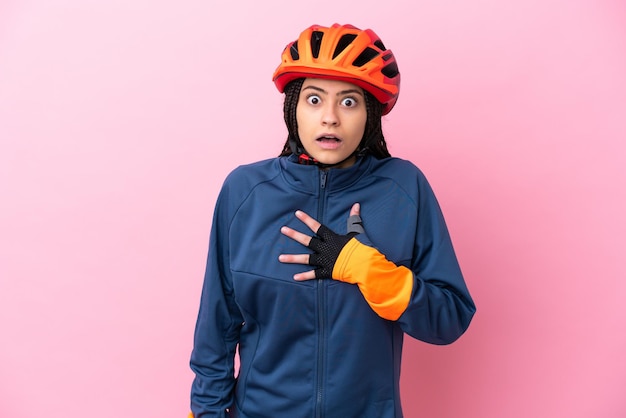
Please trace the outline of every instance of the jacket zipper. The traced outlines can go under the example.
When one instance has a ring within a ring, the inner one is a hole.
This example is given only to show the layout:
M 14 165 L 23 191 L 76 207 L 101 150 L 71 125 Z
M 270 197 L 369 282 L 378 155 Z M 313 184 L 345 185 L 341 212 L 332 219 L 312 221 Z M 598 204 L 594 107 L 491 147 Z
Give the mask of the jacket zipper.
M 315 418 L 321 418 L 323 417 L 322 408 L 324 395 L 323 390 L 325 355 L 325 310 L 324 279 L 320 278 L 317 281 L 318 323 L 319 334 L 318 339 L 317 377 L 316 403 L 315 408 Z M 323 221 L 323 210 L 325 202 L 326 185 L 328 174 L 326 171 L 320 171 L 320 192 L 318 204 L 317 218 L 321 224 Z

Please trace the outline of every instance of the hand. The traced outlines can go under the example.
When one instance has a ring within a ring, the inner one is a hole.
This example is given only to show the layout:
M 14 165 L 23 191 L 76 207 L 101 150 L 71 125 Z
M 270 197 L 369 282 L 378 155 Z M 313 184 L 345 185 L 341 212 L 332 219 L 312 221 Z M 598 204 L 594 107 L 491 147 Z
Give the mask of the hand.
M 317 268 L 301 273 L 294 275 L 294 280 L 299 281 L 309 280 L 317 278 L 331 278 L 334 265 L 341 251 L 347 242 L 354 236 L 363 231 L 360 216 L 360 205 L 355 202 L 350 211 L 350 215 L 348 219 L 348 235 L 339 235 L 329 229 L 307 214 L 301 211 L 296 211 L 295 216 L 307 226 L 316 236 L 310 236 L 299 232 L 285 226 L 281 228 L 281 233 L 305 246 L 314 250 L 314 254 L 280 254 L 279 261 L 285 263 L 291 263 L 317 266 Z

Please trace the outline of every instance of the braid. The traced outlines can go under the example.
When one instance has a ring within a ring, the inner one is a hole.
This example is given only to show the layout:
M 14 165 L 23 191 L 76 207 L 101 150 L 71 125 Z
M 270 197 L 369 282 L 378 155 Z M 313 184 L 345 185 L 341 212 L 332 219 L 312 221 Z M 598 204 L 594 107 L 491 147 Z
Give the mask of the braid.
M 371 93 L 365 91 L 365 101 L 367 112 L 367 120 L 364 135 L 359 148 L 366 153 L 369 153 L 378 159 L 386 158 L 391 156 L 387 148 L 386 142 L 382 130 L 382 114 L 384 105 L 377 100 Z
M 285 98 L 283 108 L 284 118 L 288 131 L 288 137 L 279 156 L 287 156 L 293 154 L 290 143 L 290 140 L 299 143 L 297 120 L 296 111 L 298 101 L 301 88 L 304 82 L 304 78 L 300 78 L 292 81 L 284 87 Z
M 370 154 L 379 159 L 390 157 L 382 130 L 382 114 L 384 107 L 372 94 L 364 90 L 367 115 L 366 124 L 364 134 L 358 149 L 363 154 Z M 304 78 L 300 78 L 292 81 L 284 87 L 284 91 L 285 97 L 283 106 L 284 118 L 288 131 L 288 137 L 279 156 L 288 156 L 293 153 L 290 142 L 300 145 L 300 141 L 298 135 L 298 129 L 296 111 L 298 101 L 301 88 L 304 82 Z

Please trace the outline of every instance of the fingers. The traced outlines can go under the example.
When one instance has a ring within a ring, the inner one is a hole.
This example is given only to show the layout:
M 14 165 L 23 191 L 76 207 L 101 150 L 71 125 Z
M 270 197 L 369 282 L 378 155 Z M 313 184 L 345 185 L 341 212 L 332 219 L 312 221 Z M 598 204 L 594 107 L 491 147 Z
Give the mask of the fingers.
M 281 227 L 281 233 L 305 246 L 309 246 L 312 237 L 300 232 L 286 226 Z M 316 234 L 321 225 L 319 222 L 304 212 L 299 210 L 295 212 L 295 216 L 306 225 Z
M 316 278 L 315 274 L 315 270 L 311 270 L 306 272 L 295 274 L 293 277 L 295 281 L 302 281 L 311 280 Z
M 309 254 L 280 254 L 279 257 L 279 261 L 283 263 L 300 264 L 309 264 Z M 293 279 L 297 281 L 304 281 L 314 279 L 316 278 L 315 274 L 315 270 L 311 270 L 302 273 L 298 273 L 293 276 Z
M 350 214 L 347 220 L 347 233 L 354 233 L 359 234 L 364 232 L 362 221 L 360 214 L 360 203 L 355 203 L 350 210 Z
M 360 214 L 360 205 L 359 203 L 355 203 L 352 207 L 350 211 L 350 216 L 355 216 L 353 215 L 359 216 Z
M 306 225 L 316 234 L 318 230 L 321 225 L 319 222 L 304 212 L 300 210 L 295 211 L 295 216 Z
M 281 233 L 286 236 L 309 248 L 313 237 L 295 230 L 284 225 L 281 229 Z M 278 260 L 283 263 L 310 265 L 310 254 L 280 254 Z M 302 222 L 315 234 L 317 234 L 321 226 L 320 222 L 310 216 L 301 210 L 297 210 L 294 215 Z M 358 233 L 363 232 L 360 219 L 360 203 L 355 203 L 351 208 L 350 213 L 350 217 L 354 216 L 358 218 L 357 226 L 352 227 L 353 231 L 348 226 L 348 232 L 354 232 Z M 302 281 L 311 280 L 316 278 L 316 271 L 315 269 L 296 274 L 292 277 L 297 281 Z
M 307 214 L 300 210 L 295 211 L 295 216 L 306 225 L 310 228 L 309 229 L 315 233 L 318 231 L 321 225 L 318 221 Z M 305 243 L 299 239 L 294 238 L 296 235 L 302 238 L 306 235 L 302 234 L 287 227 L 283 227 L 280 231 L 284 234 L 296 240 L 301 243 L 308 246 L 308 242 Z M 360 216 L 360 203 L 354 203 L 350 211 L 350 216 Z M 284 228 L 285 232 L 282 232 Z M 309 239 L 310 242 L 310 236 Z
M 309 246 L 312 237 L 300 232 L 286 226 L 281 227 L 281 233 L 290 238 L 307 247 Z M 298 264 L 308 265 L 310 256 L 309 254 L 281 254 L 279 257 L 279 261 L 283 263 Z M 315 233 L 317 232 L 321 224 L 305 213 L 301 211 L 296 211 L 296 217 L 304 223 Z M 310 270 L 305 272 L 294 274 L 293 279 L 297 281 L 303 281 L 315 279 L 315 270 Z
M 280 255 L 279 256 L 279 261 L 283 263 L 298 264 L 309 264 L 309 259 L 310 255 L 308 254 L 282 254 Z
M 308 247 L 312 237 L 288 227 L 284 225 L 281 229 L 281 233 L 286 236 L 294 240 L 303 245 Z

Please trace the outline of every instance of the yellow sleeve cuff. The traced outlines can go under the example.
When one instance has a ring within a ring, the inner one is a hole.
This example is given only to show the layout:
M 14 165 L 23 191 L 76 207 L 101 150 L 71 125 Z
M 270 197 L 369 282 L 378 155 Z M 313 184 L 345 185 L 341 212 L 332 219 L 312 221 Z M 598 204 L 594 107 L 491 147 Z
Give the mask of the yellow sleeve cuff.
M 390 320 L 397 320 L 406 309 L 409 303 L 413 287 L 413 274 L 411 270 L 403 266 L 398 266 L 386 259 L 384 255 L 374 248 L 361 243 L 353 237 L 342 250 L 335 264 L 332 275 L 335 280 L 358 285 L 361 292 L 372 309 L 382 318 Z

